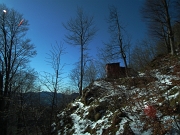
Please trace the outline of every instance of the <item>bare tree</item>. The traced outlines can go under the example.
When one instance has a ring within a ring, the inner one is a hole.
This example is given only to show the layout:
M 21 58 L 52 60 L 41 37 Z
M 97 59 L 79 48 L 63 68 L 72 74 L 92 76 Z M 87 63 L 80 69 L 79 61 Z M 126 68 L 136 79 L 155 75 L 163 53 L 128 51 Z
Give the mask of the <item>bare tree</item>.
M 46 54 L 48 55 L 47 60 L 48 64 L 51 66 L 54 71 L 55 74 L 52 76 L 54 76 L 54 80 L 52 80 L 52 87 L 54 88 L 49 90 L 53 90 L 54 94 L 53 99 L 53 105 L 57 106 L 57 92 L 60 84 L 59 84 L 62 79 L 61 75 L 63 74 L 62 71 L 64 67 L 64 64 L 61 63 L 61 59 L 62 55 L 66 54 L 65 53 L 65 49 L 62 44 L 60 45 L 59 46 L 57 42 L 56 45 L 52 46 L 54 45 L 51 46 L 52 50 L 51 48 L 50 53 Z
M 175 0 L 174 5 L 176 6 L 174 6 L 176 13 L 176 18 L 177 18 L 176 22 L 179 23 L 180 23 L 180 1 L 179 0 Z
M 28 129 L 33 127 L 31 125 L 30 123 L 29 123 L 31 119 L 32 116 L 31 116 L 29 111 L 27 111 L 28 108 L 27 103 L 31 103 L 30 98 L 26 97 L 27 93 L 32 92 L 34 92 L 36 84 L 35 84 L 37 76 L 36 77 L 37 73 L 33 70 L 35 69 L 30 69 L 23 70 L 19 70 L 14 77 L 11 84 L 12 84 L 13 93 L 14 93 L 11 97 L 12 104 L 10 104 L 10 107 L 8 117 L 10 120 L 9 124 L 13 126 L 17 126 L 16 130 L 13 130 L 13 128 L 9 128 L 8 131 L 15 132 L 20 135 L 21 134 L 28 134 L 30 130 Z
M 105 48 L 100 52 L 102 52 L 101 56 L 107 60 L 105 61 L 109 61 L 116 60 L 122 58 L 125 66 L 126 68 L 128 67 L 126 54 L 129 47 L 130 43 L 129 37 L 125 38 L 126 35 L 124 34 L 126 33 L 123 26 L 121 25 L 118 11 L 116 7 L 112 6 L 109 9 L 109 20 L 108 18 L 109 30 L 108 28 L 110 35 L 110 41 L 109 43 L 105 43 Z
M 92 67 L 94 65 L 91 65 L 93 60 L 92 58 L 91 60 L 91 56 L 90 58 L 87 53 L 85 55 L 84 53 L 83 60 L 83 66 L 84 70 L 83 75 L 84 78 L 82 82 L 82 88 L 83 88 L 89 85 L 90 81 L 88 80 L 96 80 L 91 77 L 96 76 L 99 74 L 94 75 Z M 74 64 L 75 66 L 76 67 L 72 69 L 69 75 L 71 81 L 70 81 L 73 85 L 76 90 L 77 87 L 79 91 L 80 87 L 80 83 L 81 81 L 80 74 L 81 74 L 80 67 L 80 62 L 78 62 Z M 91 74 L 87 72 L 92 72 L 92 74 Z M 98 71 L 95 69 L 94 69 L 94 70 Z
M 176 47 L 176 51 L 180 51 L 180 23 L 176 23 L 173 27 L 174 31 L 174 36 Z
M 85 14 L 82 8 L 78 8 L 77 10 L 77 14 L 76 18 L 72 18 L 66 23 L 68 24 L 63 24 L 66 30 L 68 30 L 69 34 L 66 35 L 66 39 L 67 43 L 69 43 L 73 45 L 80 45 L 81 51 L 80 49 L 81 54 L 80 67 L 80 84 L 79 91 L 80 97 L 82 94 L 83 75 L 84 70 L 83 63 L 83 59 L 84 51 L 89 43 L 92 39 L 96 32 L 96 29 L 94 25 L 93 19 L 94 18 Z
M 57 42 L 56 45 L 52 45 L 49 53 L 47 53 L 47 57 L 46 60 L 48 64 L 52 67 L 53 71 L 53 73 L 44 72 L 43 76 L 42 74 L 40 80 L 43 86 L 49 91 L 51 95 L 49 95 L 50 97 L 51 108 L 50 111 L 50 115 L 48 119 L 49 120 L 48 123 L 49 123 L 47 132 L 48 132 L 49 135 L 51 132 L 51 125 L 53 121 L 55 118 L 56 112 L 58 107 L 57 101 L 58 103 L 57 93 L 62 87 L 62 71 L 64 67 L 64 64 L 61 63 L 61 59 L 63 54 L 65 54 L 65 49 L 61 43 L 60 46 Z
M 173 0 L 146 0 L 142 9 L 141 12 L 145 21 L 147 22 L 149 27 L 149 31 L 154 38 L 158 38 L 160 40 L 164 40 L 164 42 L 167 48 L 168 52 L 174 55 L 174 36 L 172 28 L 173 20 L 172 18 L 173 14 L 173 13 L 169 11 L 171 11 L 173 7 L 172 6 Z
M 70 82 L 73 87 L 73 89 L 76 89 L 74 90 L 78 89 L 79 91 L 80 87 L 80 67 L 79 63 L 76 63 L 74 67 L 70 72 L 69 75 Z
M 141 41 L 136 44 L 131 53 L 131 66 L 130 64 L 131 68 L 132 68 L 136 70 L 139 70 L 145 68 L 155 56 L 158 56 L 156 55 L 160 52 L 158 52 L 156 46 L 155 48 L 155 43 L 150 40 L 146 39 L 145 39 Z M 161 46 L 161 50 L 163 50 L 162 48 Z
M 11 103 L 10 100 L 13 93 L 12 85 L 12 81 L 15 76 L 17 72 L 20 68 L 25 68 L 27 63 L 28 63 L 30 58 L 36 55 L 35 47 L 31 44 L 29 39 L 24 38 L 28 29 L 28 21 L 24 19 L 22 15 L 13 9 L 9 9 L 4 5 L 0 5 L 0 35 L 0 53 L 1 67 L 3 79 L 3 88 L 1 89 L 0 96 L 0 133 L 3 135 L 7 135 L 8 123 L 7 115 L 6 115 L 9 110 L 9 107 Z
M 93 60 L 95 59 L 90 59 L 92 60 L 89 60 L 85 67 L 84 80 L 86 86 L 93 82 L 100 77 L 98 69 L 98 66 L 96 61 Z

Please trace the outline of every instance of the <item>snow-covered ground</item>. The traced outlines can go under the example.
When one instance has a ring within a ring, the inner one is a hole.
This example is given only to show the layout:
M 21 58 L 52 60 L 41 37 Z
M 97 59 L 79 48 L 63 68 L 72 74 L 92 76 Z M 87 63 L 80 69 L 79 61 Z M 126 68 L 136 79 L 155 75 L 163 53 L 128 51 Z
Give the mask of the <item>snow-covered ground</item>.
M 59 121 L 53 124 L 53 128 L 57 131 L 58 135 L 103 135 L 110 134 L 119 135 L 128 132 L 132 131 L 136 135 L 150 135 L 156 132 L 159 133 L 162 129 L 162 134 L 170 135 L 168 134 L 178 135 L 180 131 L 178 127 L 180 124 L 179 120 L 180 114 L 172 112 L 172 113 L 168 112 L 163 105 L 168 101 L 175 99 L 180 96 L 180 84 L 175 86 L 173 85 L 172 80 L 180 80 L 179 76 L 168 74 L 163 74 L 157 69 L 151 71 L 153 77 L 157 79 L 152 82 L 148 82 L 143 88 L 138 86 L 134 86 L 128 87 L 124 84 L 121 84 L 121 80 L 108 81 L 102 80 L 96 81 L 88 88 L 89 92 L 93 89 L 97 88 L 101 88 L 101 91 L 104 90 L 103 97 L 100 92 L 100 97 L 93 97 L 91 103 L 87 104 L 86 105 L 82 99 L 77 99 L 72 103 L 62 112 L 57 115 Z M 152 105 L 156 110 L 156 118 L 152 118 L 144 114 L 144 107 L 148 105 Z M 139 73 L 139 77 L 147 77 L 145 73 Z M 174 106 L 173 105 L 170 111 L 172 111 Z M 129 129 L 125 128 L 128 124 Z M 170 70 L 173 71 L 173 65 Z M 117 119 L 120 122 L 116 122 Z M 118 105 L 120 106 L 118 109 Z M 93 119 L 90 118 L 93 117 Z M 69 122 L 66 121 L 69 120 Z

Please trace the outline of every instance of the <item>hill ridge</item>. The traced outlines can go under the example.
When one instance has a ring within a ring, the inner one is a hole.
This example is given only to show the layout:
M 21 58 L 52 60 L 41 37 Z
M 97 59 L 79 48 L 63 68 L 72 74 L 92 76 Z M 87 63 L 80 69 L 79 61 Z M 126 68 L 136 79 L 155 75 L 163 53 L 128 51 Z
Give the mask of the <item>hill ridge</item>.
M 151 62 L 149 68 L 144 72 L 140 72 L 137 77 L 130 77 L 115 79 L 106 79 L 96 80 L 83 90 L 83 96 L 77 99 L 73 102 L 69 104 L 67 108 L 58 114 L 57 117 L 58 118 L 53 127 L 53 133 L 60 135 L 106 135 L 126 135 L 167 134 L 180 134 L 180 69 L 179 56 L 174 57 L 162 56 Z M 153 113 L 150 108 L 148 111 L 146 107 L 154 108 Z M 161 67 L 158 63 L 161 62 Z

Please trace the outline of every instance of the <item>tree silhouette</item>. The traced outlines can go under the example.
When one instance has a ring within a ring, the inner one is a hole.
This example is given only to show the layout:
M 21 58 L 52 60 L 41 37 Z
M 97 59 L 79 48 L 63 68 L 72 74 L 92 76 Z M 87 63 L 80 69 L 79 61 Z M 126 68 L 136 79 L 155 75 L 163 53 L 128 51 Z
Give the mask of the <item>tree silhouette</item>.
M 170 12 L 173 7 L 172 5 L 173 1 L 174 0 L 146 0 L 142 9 L 141 12 L 145 21 L 146 21 L 149 27 L 149 31 L 152 36 L 157 39 L 158 38 L 159 40 L 163 40 L 167 48 L 168 52 L 174 55 L 175 48 L 174 45 L 174 34 L 172 28 L 173 22 L 173 18 L 172 20 L 173 15 L 172 12 Z
M 82 88 L 84 71 L 83 60 L 84 50 L 87 49 L 87 46 L 94 36 L 96 32 L 96 29 L 94 25 L 93 19 L 94 18 L 85 14 L 82 8 L 78 8 L 77 10 L 77 14 L 76 18 L 72 18 L 66 23 L 68 24 L 63 24 L 66 30 L 68 30 L 69 33 L 66 35 L 66 39 L 67 43 L 74 45 L 80 45 L 81 51 L 80 49 L 81 54 L 80 67 L 80 84 L 79 91 L 80 97 L 82 94 Z
M 28 21 L 23 18 L 23 15 L 12 9 L 7 8 L 5 5 L 0 5 L 0 35 L 0 52 L 1 68 L 2 72 L 3 80 L 2 88 L 0 94 L 0 132 L 2 135 L 6 135 L 7 134 L 8 118 L 7 116 L 11 102 L 11 98 L 13 93 L 15 92 L 14 90 L 16 89 L 12 88 L 13 83 L 12 81 L 13 79 L 16 75 L 17 71 L 21 69 L 25 69 L 27 64 L 28 63 L 30 58 L 36 55 L 35 47 L 31 44 L 29 39 L 25 38 L 26 33 L 28 29 Z

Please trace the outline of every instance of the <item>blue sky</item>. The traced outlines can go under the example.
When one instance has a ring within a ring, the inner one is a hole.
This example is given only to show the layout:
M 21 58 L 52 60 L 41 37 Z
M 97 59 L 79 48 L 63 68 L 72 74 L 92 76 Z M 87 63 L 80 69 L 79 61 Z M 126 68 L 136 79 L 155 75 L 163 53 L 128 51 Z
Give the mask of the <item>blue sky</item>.
M 64 75 L 68 75 L 68 72 L 73 68 L 73 64 L 79 60 L 80 53 L 78 45 L 76 47 L 69 45 L 64 41 L 65 37 L 64 35 L 66 32 L 65 28 L 62 25 L 62 23 L 66 23 L 70 18 L 76 16 L 77 7 L 83 7 L 84 11 L 90 15 L 94 15 L 94 21 L 98 31 L 96 35 L 90 43 L 89 46 L 89 52 L 90 56 L 96 57 L 97 51 L 97 47 L 102 47 L 104 42 L 108 41 L 109 36 L 108 31 L 108 27 L 107 23 L 105 19 L 108 18 L 108 5 L 114 5 L 117 7 L 120 14 L 120 19 L 127 32 L 131 35 L 132 41 L 131 39 L 132 46 L 139 40 L 144 39 L 146 32 L 145 22 L 142 22 L 141 16 L 139 11 L 141 6 L 142 6 L 143 0 L 0 0 L 1 5 L 3 2 L 7 7 L 16 9 L 20 13 L 24 15 L 24 18 L 28 20 L 30 25 L 29 30 L 27 34 L 27 38 L 30 38 L 32 43 L 36 46 L 37 56 L 31 60 L 30 66 L 38 72 L 46 71 L 47 72 L 51 72 L 51 67 L 47 64 L 46 60 L 47 54 L 51 48 L 51 44 L 55 45 L 57 40 L 58 43 L 63 42 L 63 43 L 67 53 L 62 58 L 62 62 L 67 64 L 64 69 Z

